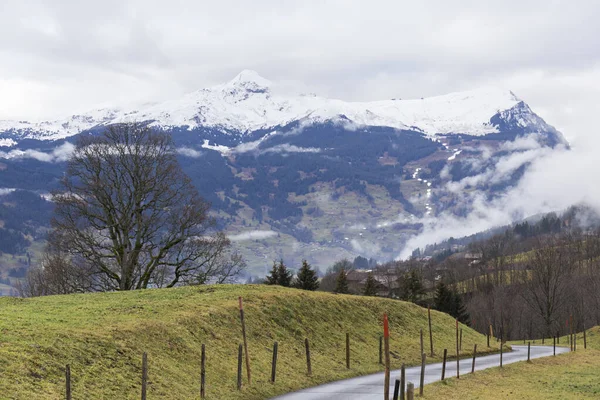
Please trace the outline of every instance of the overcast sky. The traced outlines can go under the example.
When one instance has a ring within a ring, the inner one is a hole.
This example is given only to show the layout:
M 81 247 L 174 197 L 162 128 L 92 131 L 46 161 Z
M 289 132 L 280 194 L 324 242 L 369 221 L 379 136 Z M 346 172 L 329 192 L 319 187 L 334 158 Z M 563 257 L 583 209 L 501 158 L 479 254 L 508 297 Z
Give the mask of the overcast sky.
M 594 134 L 600 108 L 600 2 L 590 1 L 430 1 L 272 0 L 233 1 L 79 0 L 0 0 L 0 119 L 34 119 L 66 115 L 98 107 L 172 98 L 184 93 L 229 80 L 243 69 L 253 69 L 273 81 L 302 82 L 315 93 L 347 100 L 367 100 L 420 97 L 492 85 L 512 90 L 550 123 L 556 126 L 573 142 Z

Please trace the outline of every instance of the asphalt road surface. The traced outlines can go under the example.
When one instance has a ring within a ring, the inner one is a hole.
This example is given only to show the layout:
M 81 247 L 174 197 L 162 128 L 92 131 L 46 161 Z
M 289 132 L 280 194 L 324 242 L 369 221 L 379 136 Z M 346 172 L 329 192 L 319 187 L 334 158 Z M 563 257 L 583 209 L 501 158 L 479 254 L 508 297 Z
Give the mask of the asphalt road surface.
M 384 392 L 384 372 L 370 375 L 338 381 L 310 388 L 276 397 L 271 400 L 382 400 Z M 527 346 L 512 345 L 513 352 L 503 353 L 503 365 L 527 360 Z M 426 364 L 424 382 L 427 384 L 441 380 L 442 363 Z M 477 357 L 475 370 L 482 370 L 499 366 L 500 354 Z M 539 358 L 553 355 L 553 346 L 531 346 L 531 358 Z M 417 389 L 420 379 L 420 366 L 406 368 L 406 382 L 412 382 Z M 472 364 L 472 357 L 460 360 L 460 376 L 465 375 L 471 372 Z M 446 377 L 456 377 L 456 360 L 446 362 Z M 390 399 L 393 393 L 395 380 L 400 378 L 400 370 L 393 370 L 390 376 Z M 568 352 L 569 348 L 557 347 L 556 354 Z

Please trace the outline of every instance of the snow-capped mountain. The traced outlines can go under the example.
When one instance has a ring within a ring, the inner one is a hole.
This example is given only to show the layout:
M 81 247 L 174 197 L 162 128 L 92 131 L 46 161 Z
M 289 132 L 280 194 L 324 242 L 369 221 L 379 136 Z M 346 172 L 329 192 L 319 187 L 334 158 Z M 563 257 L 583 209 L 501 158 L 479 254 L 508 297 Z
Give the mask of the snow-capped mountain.
M 491 199 L 517 184 L 536 156 L 532 146 L 543 152 L 553 152 L 558 144 L 566 144 L 561 134 L 533 112 L 529 106 L 510 91 L 490 88 L 421 99 L 397 99 L 368 102 L 349 102 L 306 94 L 291 94 L 252 71 L 244 71 L 229 82 L 190 93 L 175 100 L 126 109 L 120 108 L 102 109 L 53 121 L 0 121 L 0 197 L 7 193 L 14 197 L 0 202 L 0 212 L 12 218 L 0 230 L 10 229 L 13 236 L 28 238 L 37 231 L 41 238 L 48 226 L 52 205 L 32 223 L 40 198 L 57 187 L 79 133 L 122 122 L 146 122 L 171 134 L 183 169 L 212 207 L 222 226 L 237 244 L 255 272 L 260 271 L 272 260 L 283 258 L 292 265 L 298 265 L 303 258 L 324 269 L 337 259 L 359 255 L 386 260 L 398 255 L 409 238 L 422 229 L 423 223 L 442 213 L 468 214 L 477 195 Z M 11 204 L 30 204 L 31 208 L 13 209 Z
M 190 130 L 200 127 L 217 129 L 225 133 L 236 133 L 241 134 L 288 125 L 294 121 L 321 122 L 338 119 L 342 117 L 359 125 L 387 127 L 403 130 L 415 130 L 427 135 L 446 134 L 465 134 L 477 136 L 500 132 L 502 125 L 510 124 L 513 129 L 526 129 L 530 131 L 548 131 L 553 129 L 533 113 L 525 103 L 508 90 L 489 88 L 420 99 L 403 100 L 397 99 L 368 102 L 350 102 L 303 94 L 288 95 L 280 93 L 277 86 L 254 71 L 244 70 L 229 82 L 190 93 L 176 100 L 148 105 L 132 110 L 116 109 L 102 109 L 53 121 L 30 122 L 26 121 L 0 121 L 0 133 L 4 139 L 18 140 L 23 138 L 47 140 L 63 139 L 98 126 L 128 121 L 152 121 L 153 125 L 164 129 L 183 128 Z M 10 145 L 14 142 L 4 140 L 0 145 Z

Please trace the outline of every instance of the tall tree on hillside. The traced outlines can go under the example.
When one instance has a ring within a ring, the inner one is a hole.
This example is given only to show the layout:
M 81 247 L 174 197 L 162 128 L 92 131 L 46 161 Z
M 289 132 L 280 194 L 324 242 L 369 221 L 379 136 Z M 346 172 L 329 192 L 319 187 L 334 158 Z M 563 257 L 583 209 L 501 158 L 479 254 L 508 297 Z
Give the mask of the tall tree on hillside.
M 285 265 L 282 259 L 281 259 L 277 268 L 277 284 L 284 287 L 290 287 L 292 282 L 293 274 L 293 272 L 288 269 Z
M 450 314 L 452 310 L 454 302 L 453 295 L 452 291 L 448 288 L 446 284 L 441 282 L 437 285 L 434 297 L 434 307 L 436 310 Z
M 468 313 L 465 305 L 461 295 L 455 292 L 453 293 L 454 299 L 453 314 L 450 314 L 457 319 L 462 323 L 468 325 L 470 324 L 470 317 Z
M 401 277 L 400 278 L 400 299 L 412 302 L 417 302 L 425 292 L 424 287 L 421 276 L 415 267 Z
M 209 205 L 201 197 L 178 163 L 176 149 L 170 136 L 153 130 L 145 124 L 130 123 L 110 126 L 100 135 L 85 135 L 80 138 L 59 188 L 53 194 L 55 209 L 49 246 L 54 254 L 63 253 L 77 259 L 91 271 L 96 290 L 128 290 L 152 287 L 170 287 L 182 284 L 204 283 L 215 280 L 224 281 L 241 269 L 240 258 L 225 259 L 230 242 L 223 233 L 216 231 L 215 220 L 208 215 Z
M 366 296 L 377 296 L 377 282 L 375 278 L 374 277 L 372 272 L 369 272 L 367 276 L 367 277 L 363 293 Z
M 266 276 L 265 280 L 265 284 L 270 285 L 277 285 L 279 280 L 278 267 L 276 262 L 274 260 L 272 268 L 269 275 Z
M 574 247 L 572 242 L 562 240 L 557 237 L 549 237 L 537 240 L 531 256 L 529 265 L 530 277 L 525 283 L 526 290 L 522 291 L 522 296 L 531 308 L 543 319 L 545 335 L 551 336 L 554 330 L 554 326 L 560 323 L 557 318 L 566 306 L 569 299 L 569 284 L 571 275 L 573 271 L 575 254 L 572 254 Z
M 319 287 L 318 277 L 315 271 L 311 267 L 307 260 L 303 260 L 302 265 L 298 273 L 293 286 L 300 289 L 314 291 L 318 289 Z
M 450 290 L 442 281 L 437 285 L 434 300 L 434 308 L 439 311 L 446 313 L 457 319 L 462 323 L 469 324 L 470 318 L 467 312 L 461 296 L 452 290 Z
M 343 268 L 339 271 L 336 282 L 336 286 L 334 290 L 335 293 L 345 294 L 349 294 L 349 289 L 346 270 Z

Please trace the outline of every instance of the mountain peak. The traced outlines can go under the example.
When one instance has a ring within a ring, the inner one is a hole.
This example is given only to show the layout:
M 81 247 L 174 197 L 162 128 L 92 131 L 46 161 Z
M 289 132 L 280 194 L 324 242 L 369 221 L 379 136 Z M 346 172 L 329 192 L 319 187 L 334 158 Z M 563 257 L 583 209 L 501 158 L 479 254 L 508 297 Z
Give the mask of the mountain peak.
M 257 71 L 245 69 L 243 70 L 225 85 L 227 87 L 240 87 L 252 90 L 261 89 L 268 89 L 273 83 L 267 79 L 262 77 Z

